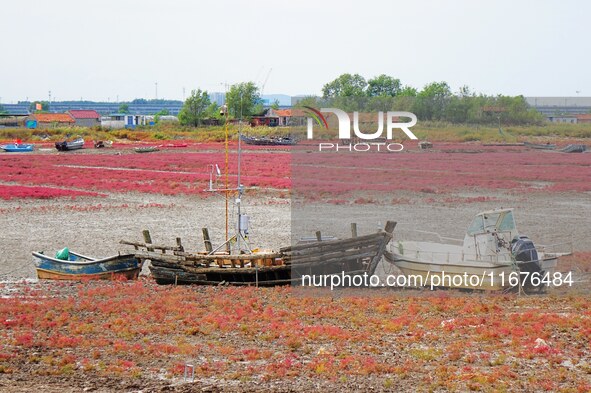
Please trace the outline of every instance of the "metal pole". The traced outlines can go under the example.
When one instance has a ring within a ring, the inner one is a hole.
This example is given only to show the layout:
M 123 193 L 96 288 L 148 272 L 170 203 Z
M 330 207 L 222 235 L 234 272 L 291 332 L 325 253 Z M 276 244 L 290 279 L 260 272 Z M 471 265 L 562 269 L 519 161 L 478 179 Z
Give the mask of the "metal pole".
M 226 105 L 226 113 L 225 136 L 225 230 L 226 234 L 225 238 L 227 243 L 229 238 L 229 232 L 228 209 L 229 185 L 229 174 L 228 176 L 229 165 L 228 161 L 229 157 L 228 148 L 229 150 L 228 143 L 228 115 L 229 109 Z M 227 247 L 228 251 L 230 250 L 229 244 L 228 242 Z
M 242 92 L 240 95 L 240 121 L 238 129 L 238 160 L 237 183 L 238 194 L 237 203 L 237 207 L 238 219 L 237 228 L 238 232 L 237 241 L 238 253 L 240 253 L 240 238 L 242 237 L 241 230 L 241 198 L 242 194 L 241 183 L 241 137 L 242 115 Z

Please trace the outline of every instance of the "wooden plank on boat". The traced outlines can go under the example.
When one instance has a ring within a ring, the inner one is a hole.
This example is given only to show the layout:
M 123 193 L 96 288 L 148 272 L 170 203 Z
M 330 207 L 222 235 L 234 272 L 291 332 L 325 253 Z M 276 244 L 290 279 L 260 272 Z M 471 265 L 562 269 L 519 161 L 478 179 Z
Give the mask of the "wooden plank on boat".
M 300 263 L 321 261 L 325 259 L 341 258 L 346 259 L 352 259 L 373 256 L 379 249 L 381 245 L 379 244 L 371 244 L 358 248 L 350 249 L 333 250 L 316 254 L 290 257 L 286 256 L 285 261 L 293 264 Z
M 149 230 L 145 229 L 142 232 L 143 237 L 146 244 L 151 244 L 152 242 L 151 236 Z M 152 248 L 148 248 L 148 251 L 154 251 L 154 249 Z
M 170 269 L 175 269 L 182 270 L 182 266 L 180 265 L 179 261 L 175 261 L 173 262 L 164 260 L 159 258 L 159 259 L 153 258 L 155 259 L 151 259 L 151 265 Z
M 185 271 L 197 274 L 219 273 L 228 274 L 250 274 L 254 275 L 258 272 L 258 273 L 262 273 L 274 271 L 288 270 L 292 269 L 290 267 L 285 265 L 273 266 L 262 266 L 255 269 L 254 267 L 250 268 L 240 268 L 222 267 L 224 268 L 216 267 L 198 267 L 183 265 L 183 268 Z
M 289 246 L 280 249 L 280 252 L 288 254 L 300 254 L 315 253 L 321 250 L 328 250 L 332 249 L 337 250 L 353 247 L 357 247 L 372 242 L 379 242 L 385 238 L 391 238 L 393 234 L 382 231 L 381 232 L 342 240 L 334 240 Z
M 380 249 L 371 262 L 369 267 L 369 271 L 370 275 L 373 275 L 376 269 L 378 264 L 382 257 L 386 246 L 389 241 L 389 239 L 380 245 Z M 398 222 L 391 221 L 387 221 L 384 231 L 391 236 Z
M 320 266 L 339 263 L 341 264 L 345 264 L 348 262 L 356 261 L 360 259 L 368 258 L 372 258 L 376 255 L 377 251 L 370 252 L 358 253 L 353 254 L 348 257 L 334 256 L 336 257 L 327 258 L 323 256 L 309 260 L 292 261 L 286 264 L 295 268 L 299 268 L 303 266 L 313 265 L 316 266 Z
M 199 254 L 195 254 L 184 252 L 177 251 L 173 254 L 186 258 L 188 260 L 193 260 L 197 261 L 206 260 L 247 260 L 270 259 L 283 257 L 281 253 L 272 253 L 250 254 L 211 254 L 205 255 Z
M 130 245 L 136 247 L 136 246 L 142 248 L 149 249 L 153 249 L 150 251 L 159 250 L 179 251 L 183 251 L 177 246 L 170 246 L 154 244 L 137 242 L 129 241 L 125 240 L 121 240 L 119 244 Z
M 142 251 L 144 252 L 139 252 L 135 254 L 137 258 L 143 259 L 147 259 L 179 264 L 179 263 L 185 259 L 183 257 L 170 254 L 163 254 L 154 252 Z
M 213 246 L 210 237 L 209 233 L 208 228 L 202 228 L 202 232 L 205 246 L 205 248 L 208 254 L 212 252 L 213 250 Z
M 158 254 L 160 253 L 146 251 L 135 254 L 143 258 L 149 259 L 153 258 L 174 261 L 181 261 L 188 260 L 193 261 L 222 260 L 229 260 L 233 259 L 238 260 L 247 260 L 270 259 L 282 257 L 282 254 L 278 253 L 252 254 L 214 254 L 210 255 L 200 254 L 196 254 L 180 251 L 175 251 L 174 254 Z

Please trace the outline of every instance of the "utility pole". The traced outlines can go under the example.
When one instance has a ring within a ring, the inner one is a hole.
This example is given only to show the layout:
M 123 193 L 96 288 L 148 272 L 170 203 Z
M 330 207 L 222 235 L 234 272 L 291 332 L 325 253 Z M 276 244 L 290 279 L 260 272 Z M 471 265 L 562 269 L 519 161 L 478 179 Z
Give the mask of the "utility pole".
M 51 100 L 51 90 L 49 90 L 48 95 L 49 99 L 48 104 L 48 111 L 50 110 Z
M 155 82 L 155 99 L 158 99 L 158 82 Z

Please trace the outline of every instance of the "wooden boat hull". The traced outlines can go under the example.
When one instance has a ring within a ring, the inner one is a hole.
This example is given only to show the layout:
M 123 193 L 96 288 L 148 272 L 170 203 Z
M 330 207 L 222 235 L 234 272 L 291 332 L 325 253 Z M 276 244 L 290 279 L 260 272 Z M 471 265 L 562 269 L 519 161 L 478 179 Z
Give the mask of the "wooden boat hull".
M 129 270 L 91 274 L 68 274 L 36 268 L 36 270 L 38 279 L 65 280 L 110 280 L 114 281 L 123 280 L 133 280 L 137 279 L 141 270 L 140 268 L 134 268 Z
M 138 259 L 151 261 L 150 271 L 158 284 L 236 285 L 245 285 L 270 286 L 295 284 L 300 282 L 306 277 L 344 274 L 351 276 L 367 274 L 372 275 L 386 247 L 391 238 L 395 223 L 389 221 L 384 231 L 368 235 L 341 240 L 318 241 L 282 248 L 278 254 L 270 252 L 234 255 L 220 254 L 192 253 L 184 252 L 182 247 L 166 246 L 125 241 L 121 241 L 122 244 L 132 245 L 138 249 L 135 254 Z M 139 251 L 140 247 L 146 251 Z
M 164 285 L 168 284 L 179 285 L 222 285 L 245 286 L 268 286 L 289 285 L 292 283 L 290 267 L 285 265 L 281 266 L 277 266 L 272 269 L 261 269 L 257 272 L 256 268 L 241 268 L 239 272 L 231 268 L 206 268 L 186 269 L 173 268 L 166 266 L 159 266 L 158 261 L 152 261 L 150 268 L 151 274 L 158 284 Z
M 101 259 L 95 259 L 83 256 L 80 254 L 70 253 L 70 260 L 61 260 L 39 253 L 33 252 L 33 259 L 37 273 L 39 279 L 72 280 L 103 279 L 115 280 L 118 279 L 137 279 L 142 266 L 142 262 L 132 254 L 122 255 L 118 255 Z

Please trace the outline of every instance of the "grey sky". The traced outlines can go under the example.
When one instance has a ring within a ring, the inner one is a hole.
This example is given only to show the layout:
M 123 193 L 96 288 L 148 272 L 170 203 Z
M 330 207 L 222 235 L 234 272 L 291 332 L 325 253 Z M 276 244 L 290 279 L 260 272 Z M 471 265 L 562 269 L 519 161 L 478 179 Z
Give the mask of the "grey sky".
M 3 49 L 0 61 L 0 95 L 2 102 L 30 99 L 47 99 L 49 89 L 57 99 L 128 100 L 138 97 L 154 98 L 157 81 L 159 98 L 181 99 L 183 91 L 198 87 L 211 91 L 224 91 L 223 84 L 254 80 L 260 83 L 272 68 L 264 93 L 319 94 L 323 84 L 346 72 L 359 73 L 366 77 L 384 73 L 400 78 L 404 84 L 420 87 L 431 81 L 447 81 L 455 92 L 464 83 L 477 92 L 553 96 L 591 95 L 591 54 L 589 50 L 591 3 L 583 1 L 481 1 L 467 0 L 445 1 L 334 1 L 300 0 L 296 1 L 262 0 L 239 1 L 153 0 L 36 0 L 20 1 L 0 2 Z

